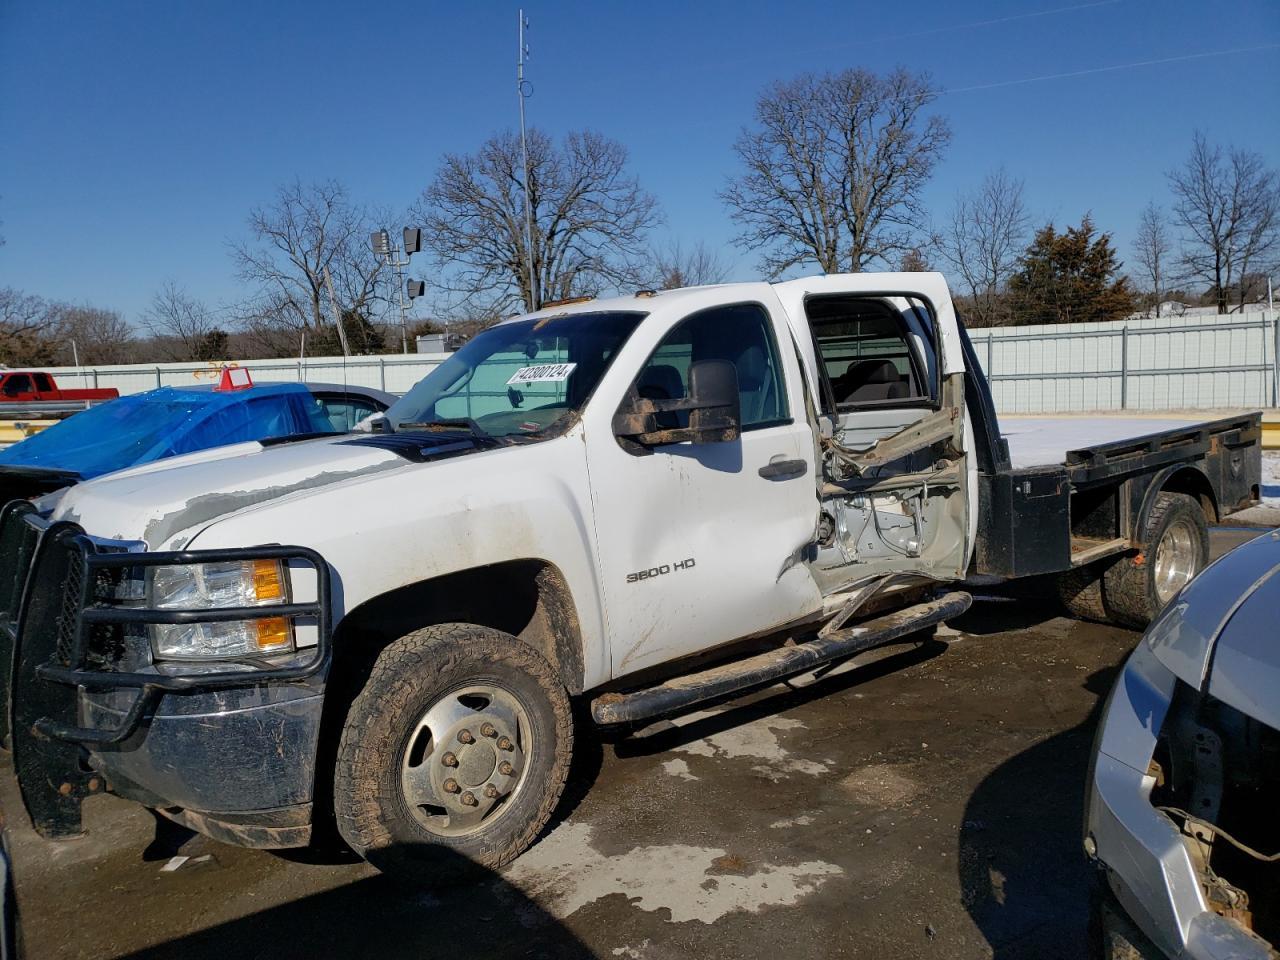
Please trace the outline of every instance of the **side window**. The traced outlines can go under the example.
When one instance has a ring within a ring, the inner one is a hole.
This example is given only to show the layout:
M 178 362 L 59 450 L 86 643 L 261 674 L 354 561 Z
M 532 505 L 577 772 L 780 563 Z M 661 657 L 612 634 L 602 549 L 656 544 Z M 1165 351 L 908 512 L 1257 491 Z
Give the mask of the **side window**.
M 318 402 L 323 416 L 331 423 L 334 430 L 341 432 L 349 432 L 359 422 L 370 414 L 378 411 L 379 407 L 371 401 L 350 396 L 346 396 L 339 398 L 320 398 Z
M 825 297 L 812 299 L 805 304 L 819 357 L 838 407 L 911 405 L 931 401 L 933 389 L 902 314 L 886 300 L 878 298 Z
M 738 304 L 707 309 L 683 320 L 667 334 L 641 370 L 635 382 L 635 389 L 641 397 L 648 399 L 678 399 L 686 397 L 691 364 L 705 360 L 728 360 L 736 366 L 739 386 L 743 429 L 759 428 L 789 421 L 789 408 L 777 348 L 769 316 L 759 304 Z M 672 419 L 669 427 L 687 426 L 688 412 L 662 414 Z
M 53 388 L 52 382 L 47 374 L 40 373 L 34 375 L 36 388 L 37 392 L 51 392 Z

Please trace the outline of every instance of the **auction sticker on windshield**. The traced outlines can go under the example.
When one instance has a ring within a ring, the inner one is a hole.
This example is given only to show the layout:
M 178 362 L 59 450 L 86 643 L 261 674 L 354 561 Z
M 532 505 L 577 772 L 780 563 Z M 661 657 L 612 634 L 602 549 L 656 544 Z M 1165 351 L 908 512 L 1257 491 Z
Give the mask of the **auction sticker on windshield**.
M 537 382 L 565 382 L 578 365 L 574 362 L 565 363 L 547 364 L 528 366 L 518 369 L 507 382 L 508 387 Z

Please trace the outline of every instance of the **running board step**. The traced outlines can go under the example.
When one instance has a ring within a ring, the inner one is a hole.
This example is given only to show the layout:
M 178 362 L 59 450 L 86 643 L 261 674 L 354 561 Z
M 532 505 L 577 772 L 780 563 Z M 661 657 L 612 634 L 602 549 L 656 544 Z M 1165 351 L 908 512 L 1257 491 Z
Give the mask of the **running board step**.
M 1085 538 L 1071 537 L 1070 560 L 1072 568 L 1085 565 L 1103 557 L 1131 549 L 1132 545 L 1128 538 L 1116 538 L 1105 541 Z
M 656 686 L 627 693 L 606 693 L 591 702 L 592 715 L 597 724 L 610 725 L 651 719 L 676 712 L 688 706 L 808 671 L 828 661 L 849 657 L 885 644 L 964 613 L 973 601 L 969 593 L 952 592 L 930 601 L 907 607 L 793 646 L 785 646 L 742 660 L 674 678 Z

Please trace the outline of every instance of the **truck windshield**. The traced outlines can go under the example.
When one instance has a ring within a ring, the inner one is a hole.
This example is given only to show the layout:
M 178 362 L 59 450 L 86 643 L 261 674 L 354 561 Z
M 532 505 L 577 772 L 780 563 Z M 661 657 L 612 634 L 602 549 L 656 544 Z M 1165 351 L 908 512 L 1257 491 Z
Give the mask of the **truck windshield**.
M 484 331 L 430 373 L 385 412 L 394 429 L 413 429 L 412 425 L 468 421 L 486 435 L 498 437 L 536 434 L 554 425 L 583 407 L 611 362 L 645 314 L 641 312 L 597 312 L 566 315 L 506 323 Z

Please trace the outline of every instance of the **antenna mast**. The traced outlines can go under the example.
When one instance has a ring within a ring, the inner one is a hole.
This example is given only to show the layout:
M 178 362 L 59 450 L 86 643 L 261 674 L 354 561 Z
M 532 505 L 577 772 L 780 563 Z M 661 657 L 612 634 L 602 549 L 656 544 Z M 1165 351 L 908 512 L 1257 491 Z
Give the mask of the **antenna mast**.
M 531 87 L 524 78 L 524 67 L 528 52 L 524 37 L 528 22 L 520 8 L 519 13 L 518 32 L 517 92 L 518 96 L 521 144 L 524 180 L 523 187 L 525 209 L 527 286 L 528 292 L 526 304 L 529 311 L 540 309 L 541 299 L 534 267 L 533 240 L 533 219 L 530 192 L 530 175 L 525 122 L 525 99 L 531 95 Z

